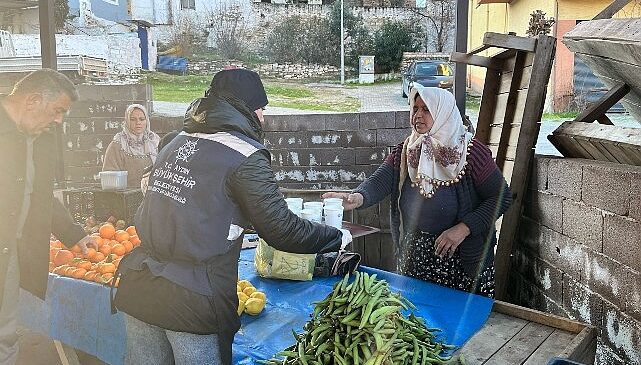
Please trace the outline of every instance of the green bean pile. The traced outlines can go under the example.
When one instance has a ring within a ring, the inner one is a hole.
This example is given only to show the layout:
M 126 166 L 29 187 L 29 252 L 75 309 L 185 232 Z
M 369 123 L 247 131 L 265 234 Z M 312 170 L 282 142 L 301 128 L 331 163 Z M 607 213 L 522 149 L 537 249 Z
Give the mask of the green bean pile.
M 414 305 L 399 294 L 391 292 L 386 280 L 376 280 L 376 274 L 370 275 L 356 271 L 353 282 L 349 283 L 349 274 L 335 284 L 333 290 L 324 300 L 315 303 L 312 319 L 305 324 L 303 333 L 294 335 L 296 343 L 275 355 L 281 359 L 260 360 L 259 363 L 270 365 L 374 365 L 409 364 L 414 365 L 464 363 L 462 358 L 453 359 L 449 356 L 441 356 L 441 352 L 454 347 L 436 341 L 433 333 L 441 330 L 434 328 L 428 328 L 422 319 L 411 313 L 405 318 L 400 310 L 417 309 Z

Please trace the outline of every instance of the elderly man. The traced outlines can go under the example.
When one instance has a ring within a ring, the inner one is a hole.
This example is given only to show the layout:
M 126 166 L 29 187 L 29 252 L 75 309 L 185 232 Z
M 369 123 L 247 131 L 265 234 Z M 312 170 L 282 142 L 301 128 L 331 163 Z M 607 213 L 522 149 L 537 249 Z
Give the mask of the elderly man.
M 54 70 L 42 69 L 31 73 L 16 83 L 10 95 L 0 97 L 0 172 L 0 201 L 2 205 L 0 220 L 0 365 L 15 364 L 18 348 L 16 329 L 17 323 L 18 292 L 20 286 L 43 299 L 46 291 L 48 264 L 48 243 L 51 232 L 65 243 L 77 243 L 84 252 L 88 245 L 96 247 L 94 239 L 86 235 L 81 226 L 75 223 L 66 209 L 53 195 L 53 184 L 55 160 L 55 136 L 49 131 L 52 123 L 60 124 L 78 95 L 74 86 L 68 78 Z

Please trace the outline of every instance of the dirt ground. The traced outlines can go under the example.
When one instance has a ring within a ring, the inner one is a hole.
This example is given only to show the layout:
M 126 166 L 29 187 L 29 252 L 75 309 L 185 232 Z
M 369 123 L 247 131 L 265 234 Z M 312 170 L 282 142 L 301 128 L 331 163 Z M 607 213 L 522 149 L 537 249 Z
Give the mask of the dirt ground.
M 37 332 L 21 327 L 18 331 L 20 348 L 17 365 L 62 365 L 57 353 L 53 340 L 46 336 Z M 78 359 L 82 365 L 106 365 L 105 363 L 94 357 L 77 350 Z

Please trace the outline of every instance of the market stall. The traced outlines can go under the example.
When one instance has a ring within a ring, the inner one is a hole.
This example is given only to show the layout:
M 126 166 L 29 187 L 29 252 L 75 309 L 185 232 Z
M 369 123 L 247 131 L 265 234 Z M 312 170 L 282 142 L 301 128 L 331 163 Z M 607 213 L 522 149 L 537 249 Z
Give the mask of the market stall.
M 122 313 L 111 315 L 109 305 L 109 288 L 106 286 L 51 274 L 45 302 L 25 293 L 21 297 L 21 319 L 25 326 L 43 333 L 68 345 L 93 355 L 112 365 L 123 364 L 126 337 Z M 234 340 L 234 364 L 256 364 L 256 360 L 269 358 L 294 342 L 292 330 L 300 332 L 313 309 L 313 302 L 323 299 L 331 290 L 338 277 L 318 278 L 308 282 L 262 279 L 255 274 L 253 259 L 254 249 L 242 250 L 239 266 L 239 277 L 250 281 L 260 290 L 267 294 L 267 304 L 265 310 L 256 317 L 243 314 L 241 328 Z M 370 273 L 376 273 L 379 279 L 385 279 L 394 291 L 400 292 L 417 306 L 419 315 L 425 318 L 428 326 L 442 329 L 439 339 L 460 347 L 483 326 L 492 309 L 493 301 L 483 297 L 468 294 L 421 281 L 374 269 L 361 268 Z

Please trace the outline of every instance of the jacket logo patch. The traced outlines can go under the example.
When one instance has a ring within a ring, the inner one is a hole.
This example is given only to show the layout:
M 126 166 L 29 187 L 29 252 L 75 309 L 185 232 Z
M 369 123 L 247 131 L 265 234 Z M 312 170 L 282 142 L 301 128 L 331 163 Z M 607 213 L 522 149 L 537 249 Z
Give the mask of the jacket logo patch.
M 199 140 L 187 140 L 184 144 L 175 151 L 177 153 L 175 158 L 176 162 L 181 161 L 188 162 L 189 160 L 198 150 L 196 147 Z

